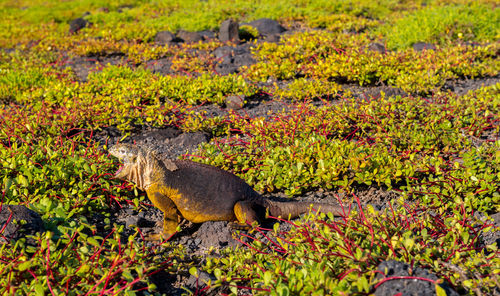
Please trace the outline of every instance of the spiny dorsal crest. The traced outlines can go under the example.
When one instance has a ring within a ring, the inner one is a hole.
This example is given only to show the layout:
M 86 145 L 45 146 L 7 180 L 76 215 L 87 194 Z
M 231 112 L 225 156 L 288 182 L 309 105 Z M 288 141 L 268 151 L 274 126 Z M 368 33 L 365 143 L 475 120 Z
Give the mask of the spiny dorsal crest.
M 134 183 L 142 190 L 147 189 L 150 185 L 164 177 L 163 171 L 167 170 L 174 171 L 178 169 L 178 168 L 172 160 L 161 161 L 156 152 L 150 149 L 123 143 L 125 144 L 118 144 L 110 148 L 109 153 L 116 157 L 125 164 L 122 169 L 118 171 L 115 177 L 127 180 Z
M 149 149 L 145 149 L 146 155 L 147 155 L 146 158 L 156 159 L 157 160 L 165 166 L 165 168 L 171 171 L 174 171 L 178 169 L 177 165 L 171 160 L 169 159 L 165 159 L 162 161 L 156 151 Z

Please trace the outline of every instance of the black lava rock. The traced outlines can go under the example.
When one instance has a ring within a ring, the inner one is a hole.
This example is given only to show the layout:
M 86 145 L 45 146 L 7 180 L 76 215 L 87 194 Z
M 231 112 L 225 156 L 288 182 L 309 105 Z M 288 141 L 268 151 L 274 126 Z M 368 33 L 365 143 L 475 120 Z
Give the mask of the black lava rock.
M 235 21 L 232 19 L 228 19 L 221 23 L 219 34 L 219 40 L 223 42 L 231 41 L 238 42 L 239 40 L 239 24 Z
M 244 96 L 238 95 L 234 95 L 226 97 L 225 103 L 227 108 L 230 109 L 234 110 L 238 110 L 243 108 L 245 104 L 245 100 Z
M 42 219 L 39 214 L 21 205 L 10 205 L 2 204 L 0 210 L 0 229 L 4 229 L 0 236 L 0 242 L 4 242 L 12 240 L 17 240 L 26 236 L 27 235 L 33 235 L 36 233 L 45 231 Z M 29 244 L 35 244 L 34 240 L 30 239 L 26 239 Z
M 82 18 L 77 18 L 73 20 L 70 23 L 69 33 L 72 34 L 76 33 L 89 25 L 89 22 L 86 20 Z
M 433 282 L 419 279 L 392 279 L 381 284 L 375 291 L 376 296 L 394 295 L 398 294 L 405 295 L 423 296 L 428 295 L 436 295 L 436 290 Z M 379 264 L 377 270 L 381 271 L 387 278 L 394 277 L 409 276 L 428 279 L 435 281 L 439 278 L 437 276 L 422 268 L 416 267 L 412 269 L 410 267 L 407 263 L 400 262 L 395 260 L 388 260 L 390 261 L 385 261 Z M 445 282 L 439 286 L 444 289 L 447 295 L 459 296 L 459 294 L 448 286 Z M 378 273 L 377 279 L 381 279 L 385 277 Z
M 174 34 L 168 31 L 161 31 L 157 33 L 154 40 L 156 43 L 163 44 L 168 44 L 175 41 L 175 37 L 176 38 Z
M 436 50 L 436 46 L 434 44 L 423 42 L 418 42 L 414 44 L 413 43 L 413 48 L 415 51 L 432 50 Z
M 237 72 L 241 66 L 250 66 L 256 62 L 251 53 L 249 44 L 245 44 L 234 47 L 230 46 L 223 46 L 218 48 L 213 52 L 216 58 L 220 60 L 214 69 L 221 75 L 225 75 Z
M 166 58 L 163 58 L 149 62 L 147 66 L 154 73 L 158 73 L 162 75 L 168 75 L 173 73 L 174 72 L 171 67 L 172 63 L 170 59 Z
M 283 32 L 287 30 L 276 21 L 271 19 L 266 18 L 262 18 L 248 23 L 248 25 L 253 27 L 256 28 L 261 35 L 268 36 L 277 34 L 281 34 Z
M 198 34 L 200 34 L 202 36 L 203 40 L 206 40 L 215 38 L 216 36 L 215 32 L 208 30 L 202 30 L 204 31 L 199 31 Z
M 181 39 L 183 41 L 187 43 L 192 43 L 197 42 L 203 40 L 203 39 L 202 35 L 197 32 L 192 32 L 181 30 L 177 33 L 177 37 Z
M 368 50 L 378 52 L 380 53 L 385 54 L 387 51 L 386 47 L 382 44 L 380 43 L 374 42 L 372 43 L 371 43 L 367 46 Z

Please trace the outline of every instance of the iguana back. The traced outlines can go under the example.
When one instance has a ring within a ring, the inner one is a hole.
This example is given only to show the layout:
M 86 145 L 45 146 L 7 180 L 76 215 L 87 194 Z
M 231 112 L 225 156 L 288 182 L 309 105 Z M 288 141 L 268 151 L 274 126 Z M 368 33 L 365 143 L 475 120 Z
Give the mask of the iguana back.
M 167 169 L 165 172 L 164 184 L 169 187 L 177 189 L 180 194 L 187 198 L 181 199 L 176 203 L 178 207 L 197 208 L 205 215 L 215 216 L 219 215 L 221 219 L 229 213 L 233 213 L 236 202 L 241 201 L 247 201 L 262 200 L 263 198 L 244 181 L 235 175 L 219 168 L 190 161 L 176 160 L 171 161 L 179 168 L 172 171 Z

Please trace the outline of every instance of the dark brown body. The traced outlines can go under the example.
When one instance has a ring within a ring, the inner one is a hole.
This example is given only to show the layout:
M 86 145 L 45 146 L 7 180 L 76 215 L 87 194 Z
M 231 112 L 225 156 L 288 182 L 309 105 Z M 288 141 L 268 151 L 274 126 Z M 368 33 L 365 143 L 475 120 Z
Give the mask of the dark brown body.
M 243 225 L 256 221 L 260 223 L 265 217 L 267 212 L 271 216 L 287 218 L 294 218 L 301 214 L 306 212 L 311 208 L 325 212 L 331 212 L 335 215 L 341 215 L 342 211 L 340 207 L 326 204 L 293 201 L 283 202 L 272 201 L 263 197 L 255 191 L 244 181 L 235 175 L 215 167 L 189 161 L 173 160 L 178 169 L 171 171 L 166 169 L 162 185 L 147 189 L 148 194 L 155 205 L 171 216 L 174 210 L 183 217 L 192 222 L 199 223 L 209 221 L 236 221 Z M 175 222 L 175 218 L 169 221 Z
M 176 199 L 175 203 L 181 212 L 185 211 L 194 212 L 190 216 L 200 216 L 193 220 L 201 222 L 212 220 L 227 220 L 228 216 L 236 220 L 234 209 L 235 204 L 240 201 L 249 201 L 262 200 L 262 197 L 256 192 L 244 181 L 235 175 L 218 168 L 194 162 L 173 160 L 179 169 L 172 171 L 165 171 L 164 185 L 177 190 L 183 198 Z M 206 215 L 207 219 L 202 218 Z

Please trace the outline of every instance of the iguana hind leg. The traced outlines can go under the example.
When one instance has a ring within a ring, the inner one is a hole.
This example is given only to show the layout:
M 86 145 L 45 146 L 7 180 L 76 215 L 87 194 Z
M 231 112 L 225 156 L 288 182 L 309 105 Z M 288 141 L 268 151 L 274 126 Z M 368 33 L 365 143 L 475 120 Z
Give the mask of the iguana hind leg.
M 177 226 L 179 225 L 180 219 L 176 206 L 172 200 L 158 191 L 147 189 L 148 198 L 150 199 L 154 206 L 161 210 L 163 213 L 163 230 L 161 234 L 157 234 L 151 235 L 146 239 L 150 240 L 155 240 L 167 239 L 173 235 L 177 230 Z
M 255 201 L 238 201 L 234 206 L 234 211 L 237 221 L 240 226 L 245 226 L 248 230 L 248 224 L 252 224 L 259 223 L 265 218 L 266 214 L 266 206 L 262 205 Z

